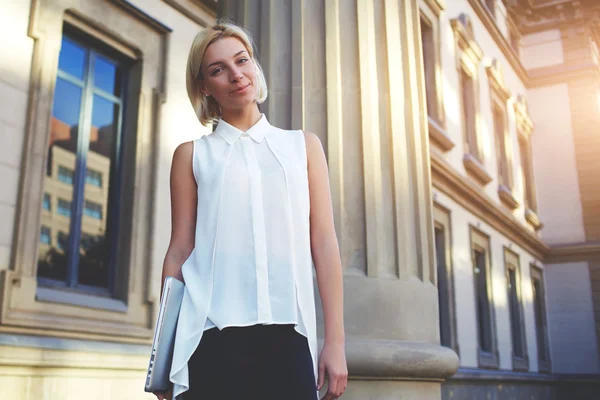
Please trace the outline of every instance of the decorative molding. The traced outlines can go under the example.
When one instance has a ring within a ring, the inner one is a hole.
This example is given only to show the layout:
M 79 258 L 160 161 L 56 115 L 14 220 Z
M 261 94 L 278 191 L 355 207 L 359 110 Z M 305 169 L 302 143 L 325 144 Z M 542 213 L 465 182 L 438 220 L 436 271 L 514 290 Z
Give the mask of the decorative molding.
M 494 59 L 490 66 L 486 67 L 486 70 L 490 86 L 493 91 L 498 94 L 498 95 L 503 102 L 507 102 L 511 95 L 511 94 L 505 83 L 504 77 L 501 66 L 497 59 Z
M 435 15 L 439 17 L 439 16 L 444 9 L 445 11 L 446 5 L 446 0 L 420 0 L 423 2 L 435 13 Z
M 537 231 L 541 229 L 542 229 L 543 225 L 536 212 L 529 208 L 527 208 L 525 212 L 525 218 L 528 223 Z
M 433 143 L 443 151 L 446 152 L 452 149 L 455 145 L 451 138 L 446 134 L 445 130 L 441 127 L 439 123 L 432 118 L 430 116 L 428 119 L 429 137 Z
M 548 256 L 544 259 L 544 263 L 550 264 L 557 263 L 564 263 L 585 261 L 594 260 L 600 260 L 600 242 L 586 242 L 582 243 L 578 243 L 558 245 L 554 245 L 550 246 L 549 252 Z
M 539 87 L 565 83 L 576 80 L 586 79 L 590 79 L 600 80 L 600 65 L 593 62 L 585 62 L 587 63 L 572 65 L 567 65 L 563 64 L 533 69 L 528 71 L 530 78 L 527 88 L 530 89 Z
M 197 24 L 202 27 L 210 27 L 216 23 L 216 8 L 212 8 L 205 4 L 206 2 L 198 0 L 161 0 L 163 1 Z
M 157 33 L 164 34 L 171 33 L 172 29 L 167 26 L 144 11 L 127 0 L 110 0 L 115 4 L 124 10 L 131 15 L 135 16 L 139 20 L 148 26 L 152 27 Z
M 518 95 L 513 105 L 513 108 L 515 113 L 517 128 L 518 133 L 529 137 L 533 130 L 533 122 L 530 116 L 529 112 L 526 98 L 522 95 Z
M 504 185 L 499 185 L 498 190 L 498 195 L 502 203 L 506 205 L 510 210 L 514 210 L 518 208 L 519 204 L 517 200 L 513 195 L 511 190 L 507 187 Z
M 492 181 L 492 176 L 487 173 L 483 165 L 471 154 L 468 153 L 463 156 L 463 163 L 466 170 L 468 174 L 474 178 L 477 182 L 483 185 L 486 185 Z
M 431 154 L 432 180 L 433 186 L 459 204 L 476 217 L 484 221 L 512 242 L 516 243 L 535 258 L 542 260 L 549 251 L 549 247 L 535 234 L 529 230 L 509 212 L 488 196 L 479 185 L 466 179 L 461 175 L 436 151 L 432 149 Z
M 526 86 L 529 79 L 526 71 L 517 54 L 513 51 L 511 46 L 500 30 L 495 19 L 491 16 L 486 7 L 482 4 L 481 0 L 467 0 L 490 34 L 505 57 L 509 62 L 517 75 Z
M 476 65 L 483 59 L 483 52 L 481 48 L 475 40 L 474 31 L 470 17 L 466 13 L 461 13 L 458 17 L 453 19 L 450 21 L 454 34 L 457 45 L 464 54 Z M 457 57 L 459 63 L 462 57 Z

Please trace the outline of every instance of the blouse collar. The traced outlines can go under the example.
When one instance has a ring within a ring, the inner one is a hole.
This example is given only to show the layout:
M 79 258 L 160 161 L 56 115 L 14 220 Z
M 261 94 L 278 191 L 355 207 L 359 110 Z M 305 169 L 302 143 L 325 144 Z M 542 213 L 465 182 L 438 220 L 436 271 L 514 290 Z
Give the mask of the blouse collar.
M 215 132 L 221 137 L 230 145 L 234 144 L 237 139 L 242 136 L 248 136 L 258 143 L 262 141 L 270 124 L 264 114 L 261 114 L 261 117 L 257 123 L 244 132 L 221 119 L 219 119 Z

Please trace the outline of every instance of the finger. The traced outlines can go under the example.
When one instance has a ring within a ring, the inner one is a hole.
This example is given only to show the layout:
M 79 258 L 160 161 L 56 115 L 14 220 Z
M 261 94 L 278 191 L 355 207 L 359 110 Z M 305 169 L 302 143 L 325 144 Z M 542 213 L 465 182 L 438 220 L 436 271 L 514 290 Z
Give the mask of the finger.
M 322 364 L 320 364 L 318 370 L 318 382 L 317 389 L 319 390 L 323 387 L 325 378 L 325 366 Z
M 332 395 L 332 399 L 336 398 L 338 394 L 337 388 L 341 387 L 339 383 L 339 375 L 331 374 L 331 372 L 328 376 L 328 382 L 329 380 L 328 388 L 328 392 Z

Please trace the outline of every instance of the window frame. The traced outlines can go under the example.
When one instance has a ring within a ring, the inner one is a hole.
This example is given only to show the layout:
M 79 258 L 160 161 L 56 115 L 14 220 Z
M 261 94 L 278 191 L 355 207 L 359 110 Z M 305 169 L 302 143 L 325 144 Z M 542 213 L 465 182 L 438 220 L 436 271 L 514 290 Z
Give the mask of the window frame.
M 536 339 L 538 358 L 538 371 L 541 373 L 551 373 L 552 366 L 548 330 L 547 313 L 544 274 L 543 269 L 534 264 L 530 264 L 530 274 L 532 294 L 532 299 L 534 315 L 534 324 L 536 335 Z M 540 334 L 538 330 L 536 314 L 536 304 L 535 306 L 536 293 L 534 283 L 535 279 L 540 282 L 540 287 L 542 292 L 539 298 L 541 302 L 540 304 L 542 315 L 541 314 L 543 329 L 542 335 L 543 335 L 545 342 L 545 346 L 544 350 L 545 360 L 540 357 L 538 338 Z
M 489 314 L 490 328 L 490 342 L 491 348 L 489 352 L 482 350 L 480 341 L 479 322 L 476 323 L 477 354 L 479 367 L 487 369 L 499 369 L 499 355 L 497 341 L 495 310 L 492 282 L 491 247 L 490 237 L 474 226 L 470 226 L 470 252 L 473 275 L 474 296 L 476 315 L 475 315 L 477 322 L 479 319 L 479 308 L 478 304 L 479 288 L 477 276 L 475 270 L 477 268 L 476 257 L 476 252 L 483 252 L 485 256 L 486 284 L 486 289 L 485 289 L 489 307 L 487 311 Z
M 430 141 L 443 151 L 450 151 L 455 145 L 446 132 L 446 122 L 442 78 L 442 73 L 443 69 L 441 61 L 441 41 L 440 14 L 445 8 L 445 2 L 441 0 L 420 0 L 419 5 L 419 28 L 422 51 L 422 68 L 424 76 L 428 126 Z M 431 47 L 427 53 L 432 59 L 428 62 L 433 69 L 433 92 L 427 83 L 427 77 L 429 73 L 425 68 L 426 50 L 422 44 L 424 41 L 422 27 L 423 20 L 431 29 Z M 430 110 L 430 94 L 432 91 L 435 97 L 433 100 L 434 105 L 433 110 Z
M 508 122 L 508 104 L 511 94 L 505 83 L 503 73 L 498 60 L 494 59 L 486 69 L 490 94 L 490 98 L 494 140 L 495 146 L 497 174 L 498 180 L 498 195 L 501 202 L 511 210 L 515 210 L 520 205 L 514 194 L 514 177 L 512 161 L 513 158 L 512 153 L 511 136 Z M 496 122 L 496 109 L 502 114 L 503 126 L 503 132 L 499 134 Z M 503 171 L 502 164 L 504 163 L 506 171 Z
M 485 0 L 481 0 L 482 3 L 487 12 L 490 14 L 493 19 L 497 18 L 497 8 L 496 0 Z M 491 1 L 493 3 L 491 4 L 487 4 Z
M 471 19 L 467 14 L 463 13 L 450 21 L 454 34 L 456 54 L 456 65 L 458 77 L 458 84 L 459 102 L 461 109 L 461 117 L 464 155 L 463 162 L 466 172 L 482 185 L 486 185 L 492 181 L 492 176 L 485 170 L 485 157 L 481 135 L 480 108 L 479 69 L 483 56 L 483 52 L 475 39 Z M 465 118 L 464 101 L 463 74 L 469 76 L 473 85 L 472 93 L 473 99 L 473 131 L 470 136 Z
M 435 234 L 435 229 L 441 229 L 444 233 L 444 255 L 446 271 L 445 281 L 447 286 L 447 297 L 444 304 L 448 304 L 448 312 L 447 319 L 449 325 L 447 329 L 449 337 L 449 347 L 454 350 L 457 354 L 460 354 L 457 335 L 456 306 L 456 301 L 454 281 L 454 270 L 452 260 L 452 239 L 451 212 L 440 204 L 434 203 L 433 213 L 434 219 L 434 236 Z M 436 281 L 438 288 L 438 299 L 441 304 L 442 299 L 439 299 L 439 290 L 442 280 L 438 273 Z M 442 326 L 440 326 L 440 345 L 442 341 Z M 440 320 L 442 317 L 442 310 L 439 308 Z M 437 248 L 434 243 L 435 252 L 437 252 Z
M 517 135 L 518 141 L 522 183 L 522 190 L 525 220 L 537 231 L 541 229 L 543 225 L 537 214 L 537 197 L 533 166 L 533 157 L 530 138 L 533 130 L 533 123 L 529 114 L 527 102 L 524 96 L 519 95 L 513 105 L 517 129 Z M 523 166 L 523 156 L 525 156 L 527 161 Z
M 96 15 L 97 5 L 94 0 L 83 0 L 76 2 L 52 0 L 40 3 L 32 12 L 28 35 L 33 38 L 33 61 L 30 80 L 32 89 L 27 116 L 36 116 L 27 127 L 25 136 L 19 197 L 20 203 L 16 213 L 14 254 L 8 269 L 0 271 L 0 331 L 95 340 L 114 340 L 146 344 L 153 334 L 151 327 L 155 319 L 160 275 L 160 268 L 146 249 L 153 235 L 152 195 L 156 173 L 153 168 L 136 168 L 136 165 L 151 165 L 158 152 L 156 137 L 160 127 L 159 107 L 165 96 L 166 80 L 165 67 L 170 29 L 124 0 L 113 0 L 104 6 L 102 20 Z M 130 58 L 132 62 L 131 75 L 133 79 L 127 93 L 131 96 L 125 111 L 125 125 L 130 139 L 126 141 L 124 151 L 133 156 L 124 159 L 124 168 L 132 172 L 124 175 L 123 186 L 129 189 L 119 200 L 123 206 L 122 213 L 130 217 L 124 219 L 119 238 L 124 246 L 117 256 L 121 265 L 114 300 L 98 294 L 77 294 L 60 287 L 48 288 L 39 285 L 37 278 L 38 249 L 43 215 L 42 207 L 52 108 L 61 40 L 65 24 Z M 120 28 L 125 25 L 132 27 L 125 32 Z M 50 312 L 54 318 L 46 318 Z
M 520 262 L 519 256 L 507 247 L 504 247 L 504 252 L 505 274 L 507 286 L 507 298 L 509 317 L 509 321 L 511 329 L 511 351 L 513 370 L 518 371 L 529 371 L 529 360 L 526 336 L 526 328 L 524 316 L 524 312 L 522 286 Z M 510 270 L 513 270 L 515 275 L 515 288 L 518 311 L 519 313 L 518 318 L 520 322 L 520 341 L 523 351 L 523 356 L 519 356 L 515 354 L 515 344 L 512 340 L 513 336 L 513 320 L 512 311 L 510 305 L 511 298 L 510 275 Z

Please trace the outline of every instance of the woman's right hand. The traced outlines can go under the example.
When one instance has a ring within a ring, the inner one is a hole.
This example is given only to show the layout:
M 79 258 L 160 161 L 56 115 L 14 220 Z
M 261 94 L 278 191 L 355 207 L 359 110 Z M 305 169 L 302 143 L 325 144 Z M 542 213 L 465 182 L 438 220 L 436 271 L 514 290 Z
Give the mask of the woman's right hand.
M 160 400 L 172 400 L 172 388 L 167 391 L 156 391 L 152 393 L 156 396 L 157 396 L 157 399 Z

